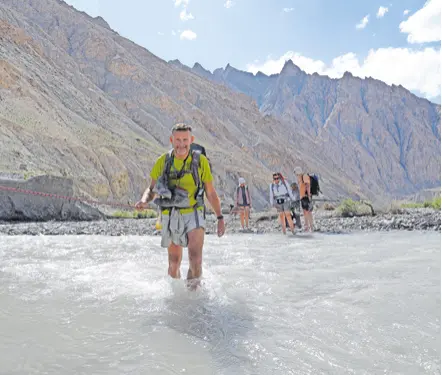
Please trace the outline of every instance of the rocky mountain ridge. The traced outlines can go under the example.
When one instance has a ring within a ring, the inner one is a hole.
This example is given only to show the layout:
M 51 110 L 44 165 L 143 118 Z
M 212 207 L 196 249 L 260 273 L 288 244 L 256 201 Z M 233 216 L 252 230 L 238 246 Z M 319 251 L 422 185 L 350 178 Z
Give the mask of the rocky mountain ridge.
M 339 79 L 334 79 L 315 73 L 311 75 L 304 72 L 290 60 L 286 61 L 280 73 L 268 76 L 258 71 L 256 75 L 238 70 L 229 65 L 210 72 L 197 63 L 191 68 L 185 67 L 177 60 L 168 63 L 189 70 L 200 76 L 254 98 L 262 114 L 276 117 L 285 123 L 287 133 L 297 136 L 310 136 L 316 145 L 314 152 L 320 155 L 322 159 L 332 161 L 332 167 L 338 173 L 345 173 L 364 191 L 369 191 L 375 195 L 400 196 L 415 193 L 422 189 L 440 186 L 440 106 L 418 97 L 399 85 L 390 86 L 381 81 L 371 78 L 361 79 L 347 72 Z

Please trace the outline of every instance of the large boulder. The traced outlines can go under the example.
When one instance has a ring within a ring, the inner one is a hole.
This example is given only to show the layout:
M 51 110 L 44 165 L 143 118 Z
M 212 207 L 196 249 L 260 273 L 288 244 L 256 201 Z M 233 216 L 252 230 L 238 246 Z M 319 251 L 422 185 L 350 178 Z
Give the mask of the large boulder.
M 51 220 L 68 221 L 87 221 L 104 219 L 106 217 L 97 209 L 80 201 L 71 199 L 74 195 L 74 185 L 71 179 L 53 176 L 40 176 L 25 180 L 21 180 L 0 178 L 0 220 L 5 221 L 47 221 Z

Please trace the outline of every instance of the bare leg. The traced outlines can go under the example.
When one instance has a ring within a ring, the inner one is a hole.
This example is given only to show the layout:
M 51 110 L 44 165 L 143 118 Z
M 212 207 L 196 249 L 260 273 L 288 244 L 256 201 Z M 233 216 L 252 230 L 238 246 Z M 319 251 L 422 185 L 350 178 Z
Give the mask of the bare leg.
M 189 265 L 189 269 L 187 275 L 187 280 L 199 279 L 202 274 L 202 250 L 203 248 L 205 231 L 204 228 L 196 228 L 188 233 L 188 247 Z M 198 282 L 194 285 L 196 289 L 196 286 L 200 283 Z
M 249 207 L 245 207 L 245 223 L 247 230 L 249 227 L 249 215 L 250 209 Z
M 244 229 L 244 225 L 245 213 L 244 209 L 241 209 L 240 213 L 240 217 L 241 225 L 242 229 Z
M 180 268 L 182 257 L 182 247 L 177 245 L 173 243 L 171 243 L 168 248 L 168 253 L 169 263 L 168 274 L 173 278 L 178 279 L 181 277 L 180 272 Z
M 287 218 L 287 221 L 292 232 L 293 234 L 294 232 L 294 224 L 292 219 L 291 214 L 290 212 L 284 212 L 285 218 Z
M 305 210 L 303 210 L 304 220 L 304 231 L 307 232 L 309 231 L 309 212 Z
M 286 225 L 284 212 L 280 212 L 279 215 L 279 219 L 281 223 L 282 229 L 283 234 L 286 234 Z
M 312 212 L 309 211 L 308 214 L 308 221 L 310 230 L 313 232 L 313 219 Z

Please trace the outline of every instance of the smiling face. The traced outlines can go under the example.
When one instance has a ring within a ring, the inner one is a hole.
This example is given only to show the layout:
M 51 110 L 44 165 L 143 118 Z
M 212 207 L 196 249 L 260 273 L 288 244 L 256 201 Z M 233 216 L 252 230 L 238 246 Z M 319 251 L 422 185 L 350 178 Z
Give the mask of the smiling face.
M 185 159 L 190 151 L 190 145 L 194 142 L 194 137 L 189 129 L 184 129 L 182 130 L 173 130 L 170 140 L 174 150 L 174 154 L 176 158 L 181 159 Z

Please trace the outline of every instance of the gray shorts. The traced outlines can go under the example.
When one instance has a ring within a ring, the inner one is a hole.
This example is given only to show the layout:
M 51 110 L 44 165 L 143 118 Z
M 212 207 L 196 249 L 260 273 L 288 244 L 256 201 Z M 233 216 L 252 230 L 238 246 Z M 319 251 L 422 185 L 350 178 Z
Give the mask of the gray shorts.
M 285 199 L 284 203 L 280 204 L 276 203 L 276 199 L 275 202 L 275 206 L 277 210 L 278 213 L 283 212 L 290 212 L 290 202 L 292 202 L 288 199 Z
M 202 210 L 196 210 L 190 213 L 182 214 L 177 210 L 172 210 L 169 215 L 162 215 L 162 233 L 161 246 L 167 248 L 172 243 L 186 248 L 188 244 L 188 238 L 187 233 L 197 228 L 205 228 L 205 222 L 204 215 Z

